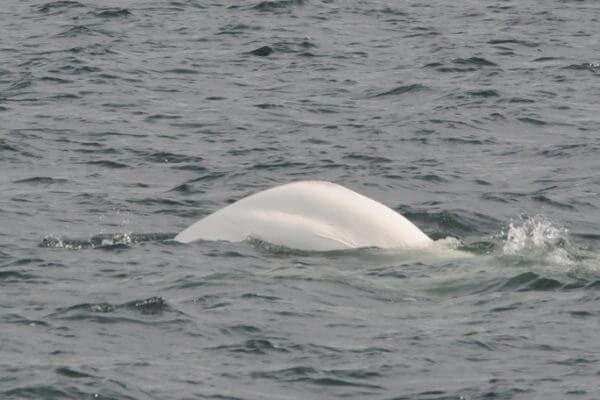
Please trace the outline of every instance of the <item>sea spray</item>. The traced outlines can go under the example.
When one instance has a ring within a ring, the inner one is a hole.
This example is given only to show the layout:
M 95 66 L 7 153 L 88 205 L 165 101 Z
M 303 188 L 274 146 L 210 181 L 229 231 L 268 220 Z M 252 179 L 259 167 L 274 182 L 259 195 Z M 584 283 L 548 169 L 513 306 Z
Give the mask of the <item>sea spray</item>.
M 503 244 L 502 251 L 504 255 L 518 257 L 543 259 L 554 264 L 569 266 L 574 262 L 568 250 L 569 246 L 569 237 L 568 230 L 542 215 L 536 215 L 531 217 L 521 216 L 519 221 L 511 222 Z

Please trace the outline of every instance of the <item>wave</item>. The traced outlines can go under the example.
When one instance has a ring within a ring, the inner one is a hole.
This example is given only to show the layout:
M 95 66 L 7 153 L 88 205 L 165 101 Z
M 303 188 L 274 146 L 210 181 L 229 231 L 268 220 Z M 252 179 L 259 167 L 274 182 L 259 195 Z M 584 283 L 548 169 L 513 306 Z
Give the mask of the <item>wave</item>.
M 349 273 L 361 276 L 368 281 L 367 286 L 378 286 L 377 281 L 411 280 L 421 282 L 415 286 L 432 293 L 471 293 L 483 291 L 522 290 L 557 290 L 600 286 L 600 251 L 593 247 L 598 240 L 597 236 L 585 236 L 586 243 L 582 244 L 578 236 L 571 237 L 567 228 L 543 215 L 522 216 L 510 222 L 506 229 L 484 237 L 485 232 L 476 232 L 477 240 L 465 242 L 450 235 L 438 236 L 428 248 L 411 250 L 367 248 L 327 251 L 307 251 L 280 246 L 253 236 L 241 243 L 230 243 L 202 241 L 193 244 L 203 256 L 229 258 L 235 255 L 239 257 L 257 257 L 269 259 L 300 259 L 311 268 L 285 267 L 265 272 L 273 278 L 308 280 L 331 279 L 331 273 L 335 275 L 334 280 L 347 281 Z M 142 233 L 129 232 L 99 234 L 86 238 L 69 238 L 58 236 L 46 236 L 39 242 L 39 247 L 71 250 L 94 249 L 111 250 L 126 249 L 141 243 L 157 242 L 175 246 L 184 246 L 172 240 L 176 233 Z M 421 214 L 421 219 L 434 225 L 434 229 L 438 231 L 439 213 L 432 213 L 429 219 Z M 323 262 L 329 266 L 332 262 L 340 267 L 338 271 L 322 267 Z M 479 220 L 488 222 L 487 233 L 495 222 L 479 216 Z M 462 226 L 461 232 L 469 232 L 469 236 L 473 238 L 473 231 Z
M 568 230 L 547 218 L 542 215 L 537 215 L 530 217 L 521 216 L 519 221 L 510 223 L 502 249 L 502 253 L 507 256 L 513 257 L 517 260 L 544 260 L 555 264 L 566 265 L 572 265 L 574 256 L 571 255 L 569 250 L 574 251 L 573 246 L 570 244 Z
M 86 239 L 72 239 L 60 237 L 48 236 L 44 237 L 40 243 L 40 247 L 49 248 L 58 248 L 74 250 L 93 248 L 110 249 L 112 248 L 127 247 L 132 244 L 154 241 L 159 242 L 170 241 L 175 237 L 175 233 L 138 233 L 131 232 L 127 233 L 121 233 L 99 234 Z

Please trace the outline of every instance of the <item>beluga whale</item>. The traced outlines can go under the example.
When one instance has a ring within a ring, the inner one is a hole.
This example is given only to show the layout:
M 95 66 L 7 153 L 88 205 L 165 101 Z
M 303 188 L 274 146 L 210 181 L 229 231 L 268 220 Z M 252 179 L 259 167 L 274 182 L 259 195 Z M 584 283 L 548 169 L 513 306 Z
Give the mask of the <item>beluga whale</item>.
M 385 205 L 338 184 L 324 181 L 300 181 L 275 187 L 250 195 L 203 218 L 179 233 L 174 239 L 179 242 L 188 243 L 200 240 L 237 242 L 253 239 L 288 248 L 309 251 L 326 251 L 374 247 L 386 249 L 422 249 L 434 242 L 415 225 L 403 216 Z

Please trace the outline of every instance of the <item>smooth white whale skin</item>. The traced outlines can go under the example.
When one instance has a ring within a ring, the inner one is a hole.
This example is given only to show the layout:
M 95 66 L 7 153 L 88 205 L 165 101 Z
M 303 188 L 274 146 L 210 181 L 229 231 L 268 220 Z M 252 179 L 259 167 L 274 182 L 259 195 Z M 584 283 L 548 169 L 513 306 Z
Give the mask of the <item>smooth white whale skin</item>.
M 220 240 L 236 242 L 252 238 L 261 240 L 277 245 L 300 250 L 323 251 L 372 247 L 402 249 L 416 249 L 425 247 L 431 244 L 432 240 L 407 219 L 387 206 L 337 184 L 321 181 L 302 181 L 271 188 L 242 199 L 202 219 L 181 232 L 175 237 L 176 241 L 187 243 L 199 240 Z

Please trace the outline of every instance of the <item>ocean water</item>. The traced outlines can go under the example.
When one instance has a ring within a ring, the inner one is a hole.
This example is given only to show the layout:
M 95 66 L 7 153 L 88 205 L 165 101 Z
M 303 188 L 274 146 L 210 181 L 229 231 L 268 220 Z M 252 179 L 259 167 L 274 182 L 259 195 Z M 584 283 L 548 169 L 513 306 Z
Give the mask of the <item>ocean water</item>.
M 0 17 L 0 398 L 7 399 L 600 399 L 600 46 L 600 3 L 592 0 L 457 1 L 287 0 L 74 1 L 3 0 Z M 367 249 L 325 253 L 301 252 L 255 241 L 175 243 L 174 235 L 200 218 L 240 198 L 276 185 L 308 178 L 337 182 L 398 210 L 436 240 L 436 247 L 464 250 L 466 257 L 456 257 L 440 252 Z

